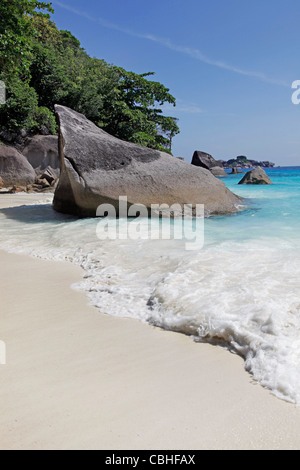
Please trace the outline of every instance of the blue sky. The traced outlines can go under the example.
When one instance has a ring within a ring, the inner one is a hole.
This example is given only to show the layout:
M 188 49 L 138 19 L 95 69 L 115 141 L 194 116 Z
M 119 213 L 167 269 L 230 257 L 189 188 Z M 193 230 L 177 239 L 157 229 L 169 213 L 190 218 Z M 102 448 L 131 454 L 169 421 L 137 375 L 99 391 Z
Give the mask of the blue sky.
M 242 155 L 259 160 L 270 160 L 280 165 L 300 165 L 300 107 L 292 104 L 292 82 L 300 79 L 299 55 L 300 33 L 300 0 L 206 0 L 108 0 L 52 0 L 55 11 L 53 19 L 60 29 L 68 29 L 78 38 L 89 54 L 137 73 L 155 72 L 154 79 L 164 84 L 177 99 L 177 108 L 166 108 L 165 113 L 179 118 L 180 133 L 174 140 L 173 153 L 190 161 L 194 150 L 206 151 L 218 159 L 227 159 Z

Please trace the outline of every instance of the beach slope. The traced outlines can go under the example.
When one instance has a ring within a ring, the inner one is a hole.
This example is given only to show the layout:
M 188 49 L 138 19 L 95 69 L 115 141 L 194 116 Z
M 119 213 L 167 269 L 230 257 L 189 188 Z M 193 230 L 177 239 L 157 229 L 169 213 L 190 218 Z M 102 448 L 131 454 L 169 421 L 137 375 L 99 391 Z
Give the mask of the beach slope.
M 0 251 L 0 340 L 5 341 L 7 350 L 7 364 L 0 366 L 0 449 L 182 449 L 300 449 L 300 409 L 273 396 L 259 385 L 252 383 L 251 378 L 244 370 L 242 359 L 222 349 L 204 344 L 196 344 L 187 336 L 158 329 L 134 320 L 107 316 L 88 306 L 85 294 L 71 289 L 71 285 L 79 281 L 82 275 L 80 268 L 68 263 L 44 261 Z M 22 204 L 29 199 L 25 196 L 0 196 L 2 206 Z M 30 197 L 30 203 L 35 198 L 41 199 L 41 194 Z

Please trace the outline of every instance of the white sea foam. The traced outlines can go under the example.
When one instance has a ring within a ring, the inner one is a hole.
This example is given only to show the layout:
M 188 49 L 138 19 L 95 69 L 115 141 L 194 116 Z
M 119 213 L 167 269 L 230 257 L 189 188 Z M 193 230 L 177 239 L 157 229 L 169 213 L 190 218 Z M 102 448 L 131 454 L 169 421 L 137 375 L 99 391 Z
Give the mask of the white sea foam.
M 180 264 L 176 270 L 168 275 L 155 289 L 152 296 L 154 306 L 152 320 L 159 325 L 194 335 L 197 339 L 207 340 L 227 346 L 244 357 L 246 369 L 251 372 L 256 380 L 271 390 L 279 397 L 300 404 L 300 300 L 299 296 L 300 256 L 293 250 L 279 251 L 252 243 L 247 245 L 223 246 L 216 249 L 211 248 L 198 254 L 196 258 Z
M 268 388 L 280 398 L 300 404 L 300 249 L 295 241 L 261 236 L 250 240 L 241 240 L 237 234 L 236 240 L 220 242 L 213 240 L 197 253 L 184 251 L 184 242 L 140 240 L 136 241 L 99 241 L 96 236 L 96 219 L 77 220 L 55 213 L 50 205 L 7 209 L 0 212 L 0 247 L 10 251 L 29 254 L 41 258 L 72 261 L 84 269 L 83 279 L 76 287 L 86 291 L 91 303 L 107 314 L 136 318 L 162 327 L 192 335 L 196 340 L 209 341 L 223 346 L 245 357 L 245 367 L 259 383 Z

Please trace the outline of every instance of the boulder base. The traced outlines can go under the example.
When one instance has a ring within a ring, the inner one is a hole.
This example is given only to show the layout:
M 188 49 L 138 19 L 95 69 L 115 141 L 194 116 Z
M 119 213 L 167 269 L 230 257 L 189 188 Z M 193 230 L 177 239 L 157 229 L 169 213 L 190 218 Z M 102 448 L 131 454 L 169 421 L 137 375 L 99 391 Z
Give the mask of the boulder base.
M 223 182 L 217 179 L 206 169 L 198 168 L 164 153 L 119 140 L 100 129 L 82 115 L 68 108 L 57 105 L 56 110 L 60 127 L 59 136 L 59 151 L 61 170 L 60 178 L 54 197 L 54 209 L 61 212 L 77 215 L 83 217 L 94 217 L 99 205 L 106 203 L 112 204 L 118 212 L 119 202 L 119 197 L 126 196 L 128 201 L 128 206 L 138 203 L 150 208 L 152 204 L 180 204 L 181 208 L 185 204 L 204 204 L 206 214 L 221 214 L 235 212 L 241 199 L 228 190 Z

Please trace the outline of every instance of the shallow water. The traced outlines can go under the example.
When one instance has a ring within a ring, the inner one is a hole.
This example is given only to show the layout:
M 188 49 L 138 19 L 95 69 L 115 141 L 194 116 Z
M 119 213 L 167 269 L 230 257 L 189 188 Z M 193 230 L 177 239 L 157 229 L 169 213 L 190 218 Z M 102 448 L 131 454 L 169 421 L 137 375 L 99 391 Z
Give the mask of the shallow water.
M 224 177 L 227 186 L 236 193 L 246 198 L 247 209 L 234 215 L 205 219 L 205 244 L 200 250 L 186 251 L 184 240 L 98 240 L 96 233 L 98 219 L 79 219 L 55 213 L 50 205 L 42 205 L 13 208 L 0 211 L 0 248 L 44 258 L 71 261 L 82 266 L 84 270 L 84 278 L 76 287 L 86 290 L 92 304 L 107 314 L 137 318 L 143 321 L 192 335 L 198 341 L 209 341 L 222 345 L 244 357 L 246 369 L 251 372 L 256 380 L 279 397 L 300 405 L 300 168 L 280 168 L 267 171 L 273 182 L 274 186 L 238 186 L 241 175 Z M 143 219 L 142 229 L 147 234 L 149 221 Z M 125 220 L 120 220 L 119 225 L 121 231 L 125 229 Z

